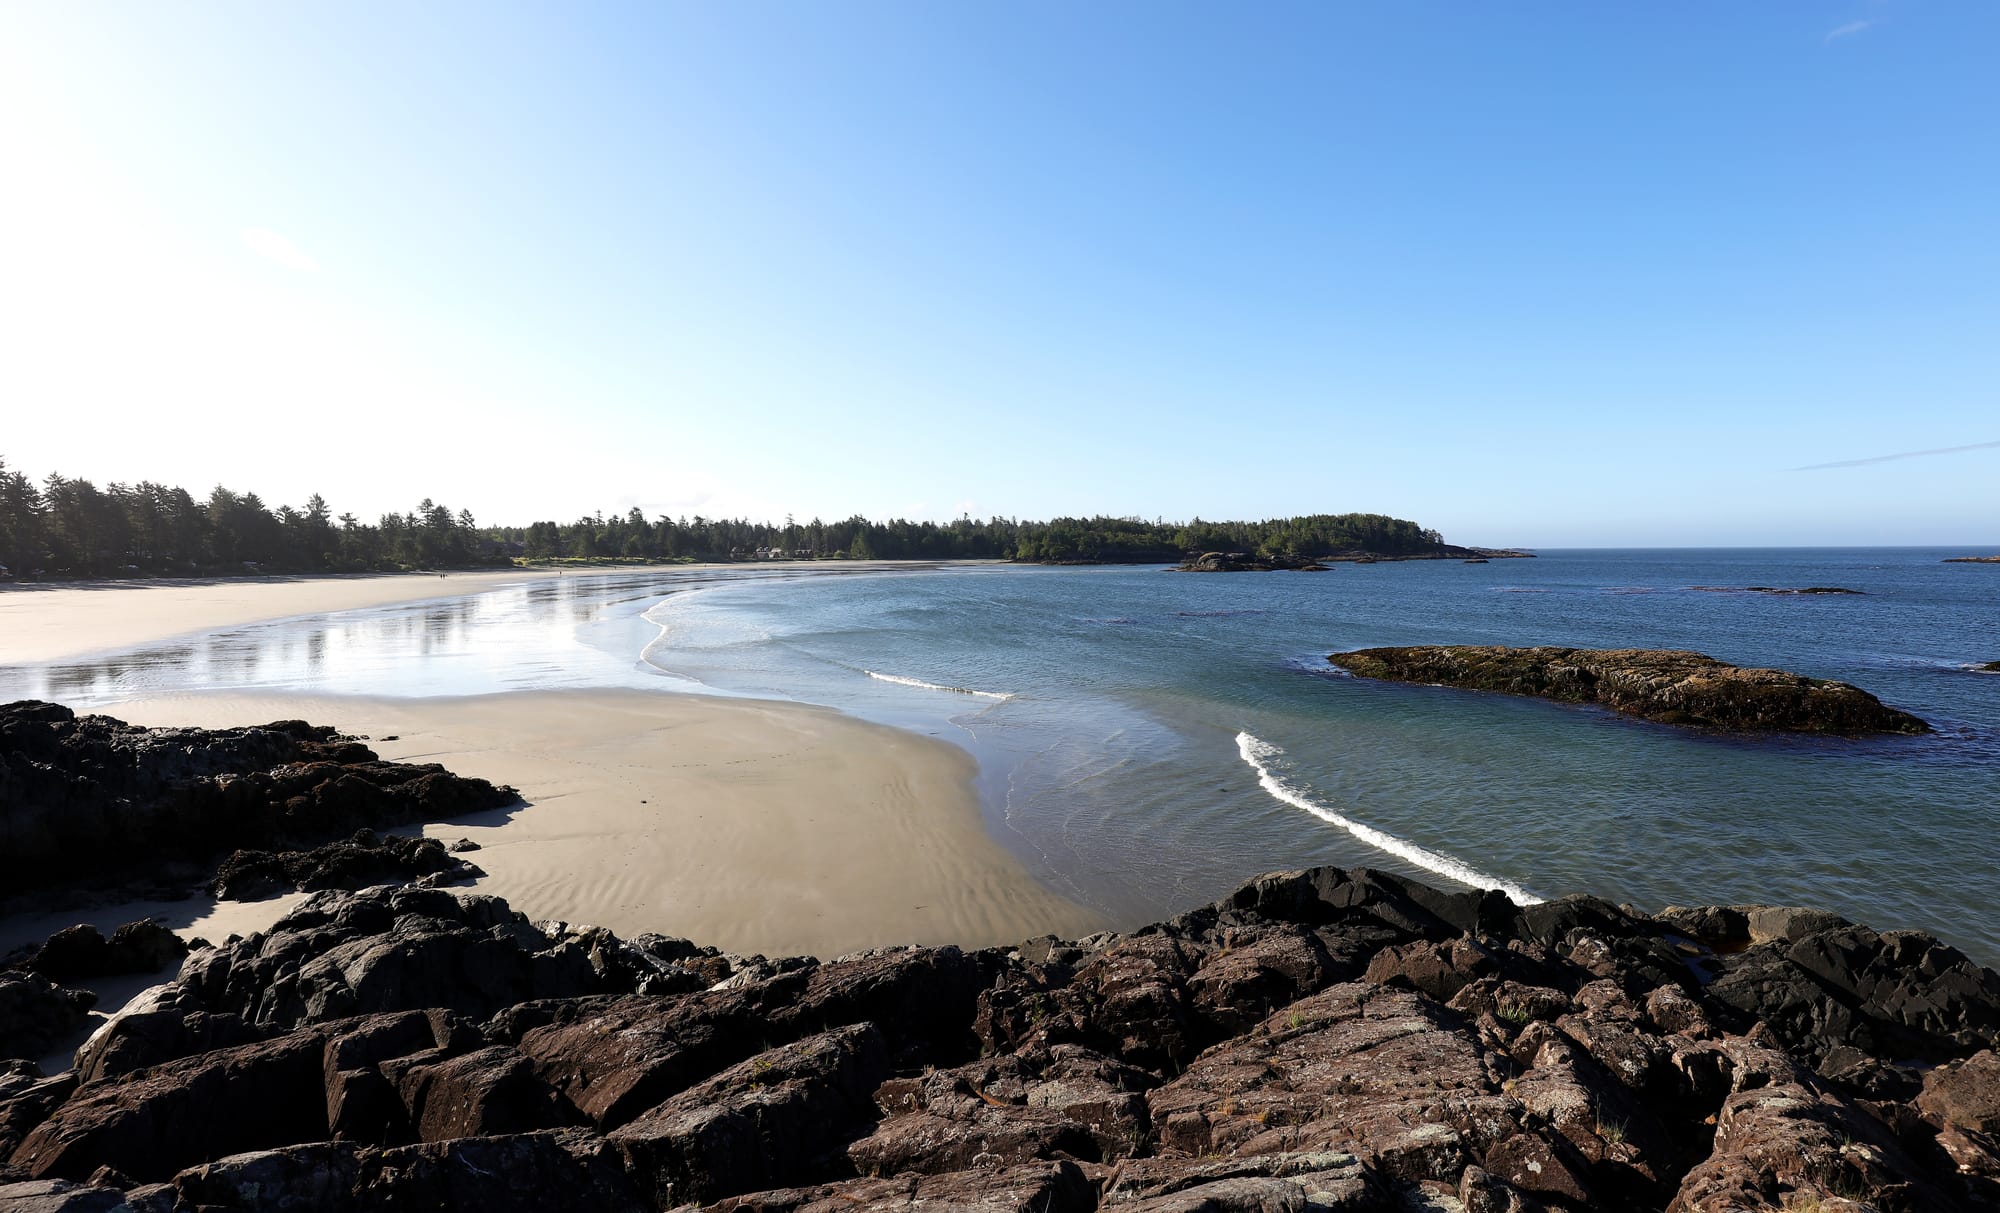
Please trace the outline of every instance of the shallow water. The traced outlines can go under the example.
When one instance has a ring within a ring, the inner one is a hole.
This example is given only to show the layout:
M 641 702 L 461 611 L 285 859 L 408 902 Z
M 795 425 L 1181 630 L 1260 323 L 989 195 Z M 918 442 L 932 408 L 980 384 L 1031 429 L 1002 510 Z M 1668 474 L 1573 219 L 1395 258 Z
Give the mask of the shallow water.
M 1318 863 L 1371 864 L 1435 881 L 1470 880 L 1526 897 L 1589 891 L 1642 905 L 1753 900 L 1826 906 L 1880 927 L 1921 926 L 1991 963 L 1999 959 L 2000 678 L 1965 668 L 2000 655 L 2000 566 L 1940 564 L 1946 550 L 1554 551 L 1532 561 L 1379 563 L 1314 574 L 1177 575 L 1155 568 L 945 568 L 833 576 L 751 568 L 536 580 L 488 594 L 236 628 L 126 655 L 0 671 L 0 699 L 36 694 L 88 707 L 139 694 L 214 687 L 424 696 L 555 686 L 641 686 L 795 698 L 951 738 L 976 754 L 991 828 L 1049 885 L 1131 924 L 1213 897 L 1256 872 Z M 1723 659 L 1850 681 L 1938 726 L 1936 737 L 1870 740 L 1742 738 L 1682 730 L 1540 701 L 1344 678 L 1323 662 L 1333 650 L 1410 642 L 1694 648 Z M 1694 591 L 1699 586 L 1851 586 L 1864 596 L 1782 596 Z

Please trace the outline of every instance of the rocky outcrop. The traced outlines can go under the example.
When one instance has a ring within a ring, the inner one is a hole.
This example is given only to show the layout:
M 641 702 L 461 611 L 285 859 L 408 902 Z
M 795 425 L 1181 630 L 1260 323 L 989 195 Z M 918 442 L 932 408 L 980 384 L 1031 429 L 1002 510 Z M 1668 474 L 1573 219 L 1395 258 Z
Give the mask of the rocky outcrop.
M 1801 595 L 1863 595 L 1863 591 L 1840 587 L 1816 586 L 1798 588 L 1759 586 L 1738 587 L 1697 585 L 1688 588 L 1700 592 L 1723 593 L 1751 593 L 1782 596 Z
M 103 977 L 158 973 L 179 962 L 188 953 L 188 945 L 167 928 L 150 919 L 128 923 L 116 928 L 108 940 L 95 925 L 81 924 L 59 930 L 40 945 L 29 945 L 0 960 L 0 969 L 27 969 L 62 983 Z
M 1987 556 L 1971 556 L 1947 558 L 1943 561 L 1946 563 L 2000 564 L 2000 555 L 1989 555 Z
M 341 842 L 303 851 L 235 851 L 221 863 L 209 887 L 216 897 L 226 900 L 258 900 L 289 892 L 364 888 L 372 885 L 414 883 L 430 887 L 470 880 L 484 874 L 475 865 L 455 857 L 441 841 L 427 838 L 382 836 L 364 828 Z
M 1029 941 L 1012 949 L 898 948 L 822 962 L 729 956 L 679 940 L 528 921 L 494 898 L 413 888 L 318 892 L 267 933 L 190 954 L 178 977 L 111 1022 L 59 1079 L 0 1069 L 0 1206 L 174 1211 L 468 1207 L 836 1211 L 926 1205 L 1001 1210 L 1676 1210 L 1848 1208 L 1974 1213 L 2000 1200 L 2000 978 L 1927 935 L 1873 932 L 1825 913 L 1757 906 L 1676 908 L 1651 916 L 1585 897 L 1519 908 L 1496 893 L 1447 893 L 1380 873 L 1326 868 L 1259 877 L 1222 901 L 1132 933 Z
M 25 700 L 0 707 L 0 888 L 10 894 L 162 877 L 176 893 L 200 883 L 214 858 L 237 849 L 313 845 L 366 828 L 445 819 L 513 803 L 513 790 L 449 773 L 439 766 L 383 762 L 367 747 L 328 728 L 294 721 L 237 729 L 143 729 L 103 716 L 79 716 L 58 705 Z
M 1295 556 L 1254 554 L 1239 552 L 1208 552 L 1191 556 L 1173 571 L 1188 572 L 1231 572 L 1254 571 L 1326 571 L 1328 566 L 1318 561 Z
M 1870 694 L 1848 684 L 1769 669 L 1736 667 L 1699 653 L 1675 650 L 1589 650 L 1563 647 L 1417 646 L 1367 649 L 1329 655 L 1330 663 L 1361 677 L 1539 697 L 1567 703 L 1593 704 L 1663 723 L 1763 732 L 1799 732 L 1843 735 L 1928 733 L 1931 727 L 1913 715 L 1886 706 Z
M 1505 549 L 1470 548 L 1451 545 L 1441 545 L 1437 548 L 1414 553 L 1384 553 L 1353 549 L 1325 553 L 1314 557 L 1237 552 L 1188 553 L 1184 562 L 1173 571 L 1190 572 L 1291 571 L 1325 571 L 1335 563 L 1365 564 L 1425 560 L 1460 560 L 1467 564 L 1486 563 L 1491 559 L 1534 558 L 1534 553 Z
M 33 1059 L 45 1056 L 84 1025 L 98 998 L 91 992 L 64 988 L 35 972 L 9 971 L 0 973 L 0 1059 Z

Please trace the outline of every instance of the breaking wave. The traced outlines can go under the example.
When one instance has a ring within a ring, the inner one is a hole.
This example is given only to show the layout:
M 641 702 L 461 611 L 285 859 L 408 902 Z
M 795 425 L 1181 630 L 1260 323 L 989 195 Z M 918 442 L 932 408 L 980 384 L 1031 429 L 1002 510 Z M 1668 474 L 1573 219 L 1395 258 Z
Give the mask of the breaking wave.
M 1364 842 L 1419 867 L 1472 887 L 1500 891 L 1520 906 L 1536 904 L 1544 900 L 1514 883 L 1483 873 L 1457 858 L 1423 847 L 1347 817 L 1313 799 L 1274 771 L 1272 764 L 1283 757 L 1285 751 L 1246 732 L 1239 732 L 1236 739 L 1242 760 L 1258 772 L 1260 785 L 1269 795 L 1283 803 L 1299 808 L 1343 829 Z
M 933 691 L 964 695 L 999 701 L 1013 699 L 1013 694 L 936 684 L 903 676 L 881 673 L 871 670 L 863 670 L 867 676 L 876 680 Z

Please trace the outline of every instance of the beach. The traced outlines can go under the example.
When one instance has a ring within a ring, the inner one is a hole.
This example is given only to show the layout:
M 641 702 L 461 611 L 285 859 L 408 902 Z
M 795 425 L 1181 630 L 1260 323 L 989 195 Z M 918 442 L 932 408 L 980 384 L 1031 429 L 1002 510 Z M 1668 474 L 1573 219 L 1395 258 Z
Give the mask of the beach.
M 523 804 L 468 820 L 430 824 L 425 833 L 480 844 L 468 857 L 488 873 L 472 890 L 501 896 L 533 917 L 604 926 L 624 935 L 658 931 L 745 953 L 836 955 L 864 948 L 908 943 L 1005 944 L 1044 933 L 1079 934 L 1104 926 L 1098 917 L 1043 888 L 984 828 L 969 755 L 945 742 L 800 704 L 633 689 L 564 689 L 432 698 L 220 692 L 150 696 L 97 708 L 134 724 L 222 727 L 298 717 L 365 737 L 388 760 L 431 762 L 518 788 Z M 489 590 L 553 574 L 521 571 L 436 577 L 308 578 L 274 582 L 32 588 L 0 593 L 0 663 L 21 665 L 253 622 Z M 11 944 L 74 920 L 115 926 L 123 914 L 157 913 L 186 936 L 262 930 L 297 899 L 218 905 L 204 898 L 11 919 L 0 931 Z
M 118 650 L 194 632 L 297 616 L 470 594 L 558 575 L 547 569 L 504 569 L 489 571 L 430 573 L 24 583 L 0 587 L 0 665 L 50 661 L 95 652 Z

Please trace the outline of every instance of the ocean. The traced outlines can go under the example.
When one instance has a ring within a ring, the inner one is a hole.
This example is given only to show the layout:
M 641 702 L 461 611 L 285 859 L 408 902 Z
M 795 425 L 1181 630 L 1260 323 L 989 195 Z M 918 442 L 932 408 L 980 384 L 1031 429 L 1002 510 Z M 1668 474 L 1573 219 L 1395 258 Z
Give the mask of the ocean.
M 1519 901 L 1584 891 L 1653 910 L 1669 904 L 1758 902 L 1826 907 L 1877 927 L 1931 930 L 1989 965 L 2000 961 L 2000 678 L 1970 668 L 2000 657 L 2000 566 L 1940 563 L 1957 549 L 1552 550 L 1535 559 L 1342 565 L 1323 573 L 1177 574 L 1158 567 L 691 568 L 528 580 L 492 593 L 250 625 L 86 660 L 0 669 L 0 699 L 38 696 L 93 709 L 130 696 L 209 688 L 429 696 L 568 686 L 619 686 L 801 700 L 941 737 L 973 753 L 989 829 L 1044 883 L 1130 927 L 1214 898 L 1256 872 L 1324 864 L 1380 867 L 1436 883 L 1501 888 Z M 1913 739 L 1757 738 L 1671 728 L 1581 706 L 1348 678 L 1325 663 L 1330 651 L 1420 642 L 1673 648 L 1851 682 L 1933 723 L 1937 734 Z M 1859 595 L 1781 596 L 1694 588 L 1845 586 Z

